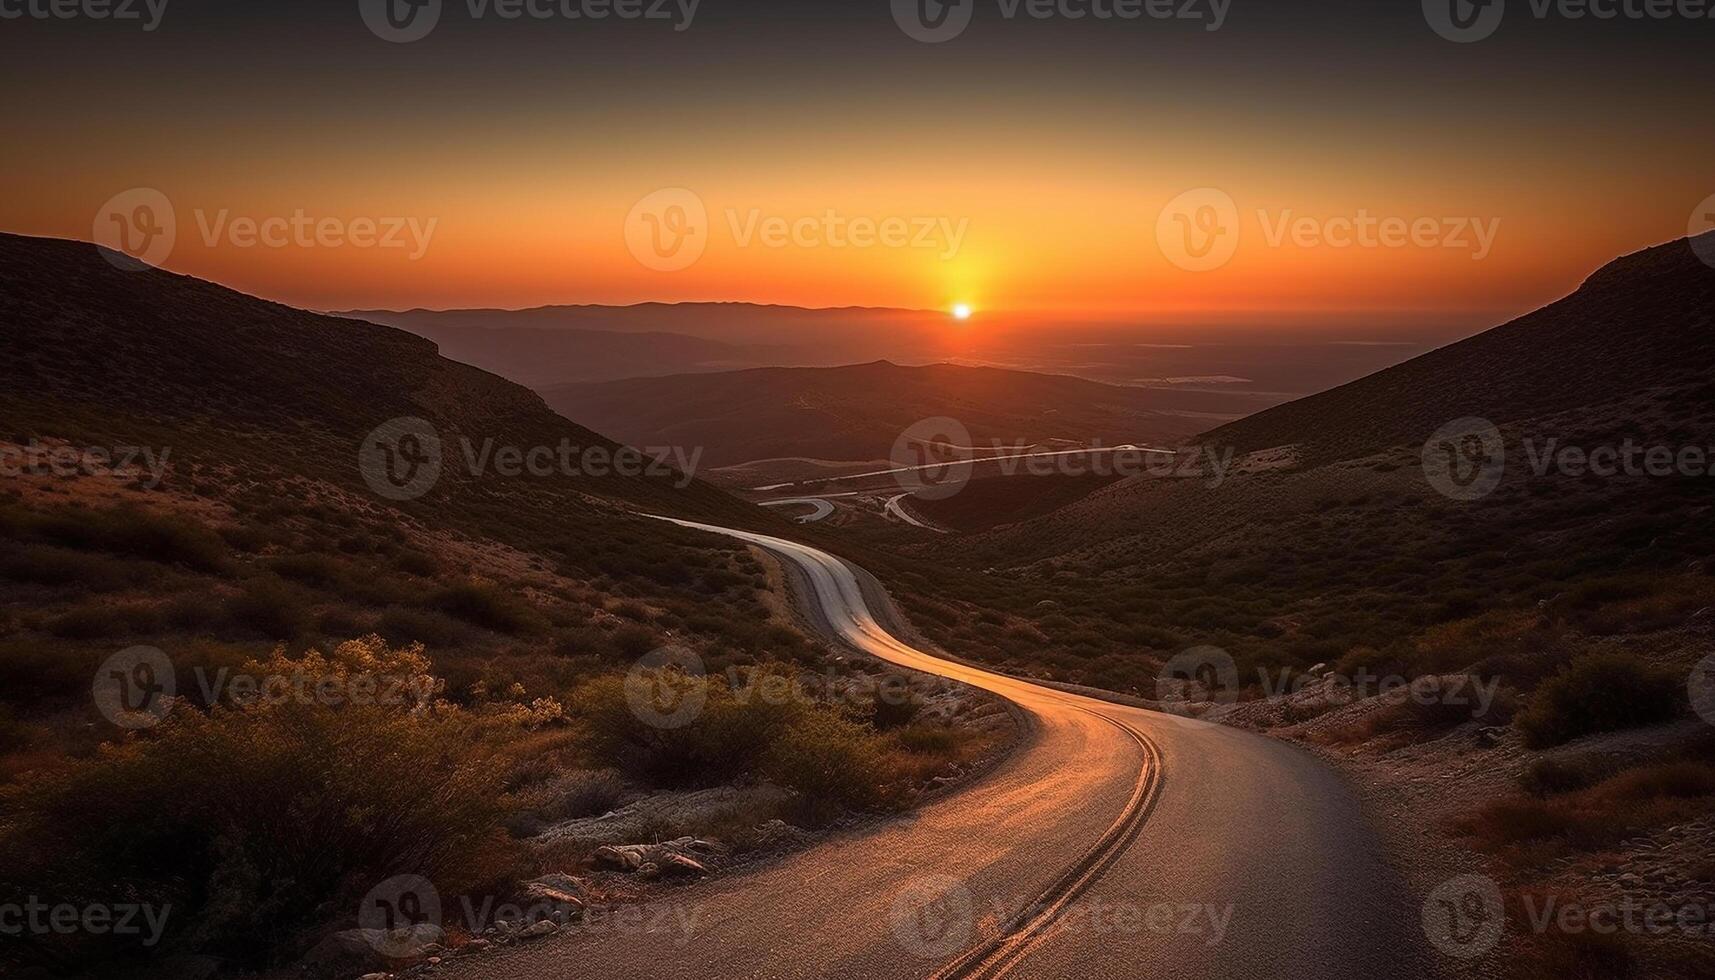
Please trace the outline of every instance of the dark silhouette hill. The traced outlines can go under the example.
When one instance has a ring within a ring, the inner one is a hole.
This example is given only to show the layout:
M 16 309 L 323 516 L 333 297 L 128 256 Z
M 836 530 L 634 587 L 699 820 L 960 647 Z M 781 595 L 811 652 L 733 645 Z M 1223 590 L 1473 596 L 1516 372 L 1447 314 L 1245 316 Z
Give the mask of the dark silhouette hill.
M 155 270 L 125 271 L 84 243 L 0 235 L 0 323 L 7 355 L 0 363 L 0 401 L 11 429 L 109 445 L 120 438 L 176 448 L 178 458 L 250 483 L 269 473 L 310 476 L 347 488 L 363 488 L 356 455 L 369 431 L 396 417 L 422 418 L 439 430 L 449 458 L 439 485 L 407 509 L 486 512 L 497 495 L 543 499 L 569 520 L 632 508 L 742 520 L 755 518 L 752 509 L 700 482 L 677 488 L 678 474 L 650 477 L 576 475 L 550 480 L 486 481 L 464 472 L 454 444 L 463 439 L 525 448 L 560 444 L 616 450 L 617 444 L 556 415 L 530 389 L 441 356 L 433 343 L 397 329 L 296 310 L 186 276 Z
M 1576 292 L 1542 309 L 1501 326 L 1334 389 L 1269 409 L 1207 433 L 1205 441 L 1249 452 L 1290 443 L 1301 446 L 1308 461 L 1351 458 L 1423 438 L 1444 422 L 1464 417 L 1482 417 L 1499 424 L 1566 411 L 1588 409 L 1652 389 L 1693 388 L 1710 379 L 1715 363 L 1715 276 L 1686 241 L 1676 241 L 1617 259 L 1589 277 Z

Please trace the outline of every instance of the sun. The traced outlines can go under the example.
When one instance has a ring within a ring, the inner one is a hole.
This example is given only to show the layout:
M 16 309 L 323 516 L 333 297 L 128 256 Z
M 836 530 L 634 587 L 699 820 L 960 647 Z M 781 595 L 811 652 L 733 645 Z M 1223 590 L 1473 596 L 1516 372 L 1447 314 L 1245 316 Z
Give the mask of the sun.
M 952 313 L 955 319 L 962 320 L 968 320 L 972 315 L 973 311 L 969 304 L 960 303 L 953 306 Z

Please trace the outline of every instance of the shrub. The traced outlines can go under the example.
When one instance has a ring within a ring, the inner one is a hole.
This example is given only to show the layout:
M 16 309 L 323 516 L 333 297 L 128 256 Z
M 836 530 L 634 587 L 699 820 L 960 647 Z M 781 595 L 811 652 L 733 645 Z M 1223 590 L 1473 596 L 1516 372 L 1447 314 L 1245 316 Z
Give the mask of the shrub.
M 908 752 L 924 755 L 948 755 L 957 752 L 961 748 L 962 739 L 958 733 L 949 728 L 912 725 L 893 734 L 900 747 Z
M 634 660 L 652 651 L 658 644 L 656 635 L 644 627 L 627 625 L 614 632 L 611 638 L 612 647 L 622 658 Z
M 402 550 L 394 559 L 394 565 L 400 572 L 426 578 L 436 577 L 441 571 L 440 563 L 427 553 L 414 550 Z
M 49 630 L 53 635 L 64 638 L 88 640 L 140 635 L 159 632 L 163 624 L 163 618 L 155 608 L 145 605 L 132 603 L 115 605 L 91 604 L 75 608 L 50 622 Z
M 339 591 L 347 588 L 352 580 L 352 569 L 347 563 L 323 554 L 303 554 L 280 557 L 268 562 L 268 567 L 281 578 L 297 582 L 326 591 Z
M 75 585 L 89 592 L 113 591 L 142 582 L 147 577 L 120 561 L 46 545 L 27 545 L 0 561 L 0 577 L 14 582 L 53 586 Z
M 1455 822 L 1456 827 L 1473 836 L 1489 850 L 1523 852 L 1522 848 L 1547 846 L 1582 851 L 1607 850 L 1632 837 L 1707 814 L 1711 799 L 1715 799 L 1715 769 L 1705 760 L 1645 764 L 1604 776 L 1594 765 L 1571 776 L 1559 771 L 1543 778 L 1564 780 L 1564 785 L 1591 780 L 1586 786 L 1537 798 L 1522 796 L 1493 801 Z
M 602 815 L 619 807 L 631 792 L 625 780 L 614 770 L 587 770 L 576 774 L 562 787 L 562 794 L 550 811 L 541 815 L 550 819 L 575 819 Z
M 1591 795 L 1598 800 L 1608 802 L 1635 802 L 1666 799 L 1685 800 L 1715 795 L 1715 770 L 1706 763 L 1684 761 L 1663 763 L 1626 770 L 1602 782 Z
M 137 508 L 124 507 L 102 511 L 66 508 L 47 514 L 35 516 L 31 523 L 36 534 L 48 540 L 85 550 L 101 550 L 130 555 L 170 564 L 180 564 L 199 571 L 218 572 L 226 568 L 228 549 L 224 541 L 204 526 L 184 518 L 153 514 Z
M 1675 718 L 1682 709 L 1683 686 L 1681 679 L 1621 654 L 1603 652 L 1583 655 L 1539 687 L 1527 708 L 1514 720 L 1529 747 L 1539 749 L 1561 744 L 1584 735 L 1661 723 Z
M 428 600 L 430 607 L 475 625 L 509 635 L 527 635 L 545 632 L 548 627 L 544 616 L 525 601 L 493 585 L 476 582 L 468 582 L 439 591 Z
M 439 648 L 455 647 L 463 644 L 470 638 L 472 631 L 462 623 L 442 613 L 406 607 L 390 607 L 381 614 L 376 631 L 393 643 L 420 643 Z
M 780 671 L 760 670 L 750 676 L 751 687 L 735 693 L 724 676 L 692 677 L 670 669 L 657 672 L 650 680 L 670 692 L 663 705 L 696 690 L 705 699 L 700 712 L 680 728 L 663 728 L 641 720 L 631 706 L 624 677 L 609 674 L 586 683 L 573 699 L 574 710 L 591 731 L 594 750 L 604 758 L 613 759 L 654 783 L 674 786 L 715 784 L 754 773 L 795 791 L 803 818 L 823 821 L 844 810 L 892 805 L 908 793 L 900 768 L 889 762 L 888 741 L 868 726 L 848 718 L 833 707 L 795 697 L 783 698 L 764 696 L 770 678 L 791 679 Z
M 864 809 L 900 802 L 905 789 L 890 780 L 884 743 L 872 730 L 830 711 L 814 711 L 801 714 L 767 750 L 764 770 L 772 780 L 797 792 L 801 817 L 811 823 L 825 822 L 847 809 Z
M 271 640 L 294 639 L 306 633 L 309 627 L 309 613 L 305 602 L 299 592 L 277 578 L 265 575 L 254 578 L 245 583 L 240 594 L 226 600 L 226 614 L 234 623 L 254 631 Z
M 573 698 L 574 710 L 587 721 L 598 756 L 616 761 L 649 781 L 668 786 L 710 785 L 753 772 L 769 747 L 805 707 L 792 699 L 736 698 L 723 676 L 692 677 L 670 668 L 649 675 L 650 691 L 627 690 L 627 678 L 609 674 L 584 684 Z M 701 710 L 682 727 L 664 728 L 639 718 L 630 697 L 659 691 L 663 710 L 668 710 L 684 696 L 702 696 Z
M 32 638 L 12 637 L 0 641 L 0 699 L 33 710 L 40 707 L 40 702 L 76 697 L 87 701 L 95 672 L 106 652 L 94 656 L 69 644 Z
M 870 713 L 870 723 L 878 732 L 902 728 L 912 723 L 918 716 L 923 706 L 921 700 L 911 695 L 900 686 L 884 686 L 872 703 Z
M 494 865 L 510 860 L 499 828 L 504 767 L 472 737 L 470 721 L 459 712 L 384 705 L 336 707 L 288 699 L 203 712 L 181 708 L 144 738 L 126 742 L 61 772 L 31 776 L 15 796 L 14 819 L 0 833 L 10 877 L 43 896 L 100 897 L 121 882 L 133 901 L 173 904 L 169 940 L 262 966 L 278 943 L 294 939 L 332 910 L 354 910 L 365 891 L 393 874 L 423 874 L 449 895 L 485 879 Z M 345 644 L 329 657 L 259 665 L 264 670 L 313 669 L 336 675 L 405 672 L 421 676 L 428 662 L 419 649 L 391 650 L 374 637 Z
M 1533 761 L 1519 778 L 1520 787 L 1529 794 L 1539 798 L 1578 791 L 1590 786 L 1602 779 L 1602 769 L 1594 763 L 1589 761 L 1543 758 Z

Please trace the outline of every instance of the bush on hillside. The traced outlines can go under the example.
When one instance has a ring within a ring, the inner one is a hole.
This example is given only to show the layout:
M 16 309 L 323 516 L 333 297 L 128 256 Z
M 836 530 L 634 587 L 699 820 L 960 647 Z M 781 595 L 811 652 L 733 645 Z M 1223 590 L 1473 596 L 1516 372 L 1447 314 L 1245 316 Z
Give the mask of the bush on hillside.
M 1662 723 L 1676 718 L 1682 709 L 1684 692 L 1683 679 L 1622 654 L 1599 652 L 1581 656 L 1538 688 L 1528 707 L 1514 720 L 1529 747 L 1538 749 L 1555 746 L 1585 735 Z

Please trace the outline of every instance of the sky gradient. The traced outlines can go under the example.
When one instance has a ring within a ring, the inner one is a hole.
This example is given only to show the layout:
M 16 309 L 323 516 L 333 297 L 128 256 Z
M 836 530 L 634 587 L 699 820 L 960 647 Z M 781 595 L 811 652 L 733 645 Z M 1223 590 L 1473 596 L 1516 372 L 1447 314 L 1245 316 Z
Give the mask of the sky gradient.
M 129 188 L 157 188 L 172 202 L 179 235 L 165 266 L 312 309 L 492 306 L 694 300 L 939 308 L 966 301 L 981 311 L 1291 324 L 1322 315 L 1489 323 L 1557 298 L 1611 256 L 1684 235 L 1694 208 L 1715 191 L 1715 94 L 1705 81 L 1715 22 L 1538 19 L 1518 0 L 1493 38 L 1457 45 L 1434 34 L 1417 2 L 1233 3 L 1218 32 L 1202 21 L 1005 18 L 998 0 L 977 3 L 969 29 L 946 44 L 919 44 L 898 27 L 885 0 L 762 3 L 703 0 L 686 30 L 664 21 L 473 18 L 464 0 L 450 0 L 432 34 L 412 44 L 388 43 L 366 29 L 355 0 L 262 6 L 172 0 L 153 32 L 115 21 L 0 19 L 0 70 L 14 95 L 0 111 L 12 148 L 0 158 L 0 229 L 86 239 L 106 201 Z M 1492 247 L 1369 247 L 1271 239 L 1283 219 L 1358 217 L 1476 221 L 1494 229 Z M 302 215 L 315 219 L 410 218 L 434 229 L 422 248 L 242 247 L 229 221 Z M 1230 261 L 1210 271 L 1187 271 L 1165 256 L 1156 227 L 1168 202 L 1194 188 L 1217 188 L 1235 203 L 1239 241 Z M 650 269 L 626 244 L 634 204 L 663 188 L 689 188 L 707 209 L 706 250 L 684 270 Z M 938 229 L 919 247 L 831 245 L 820 223 L 828 215 Z M 773 247 L 743 229 L 810 218 L 813 240 Z

